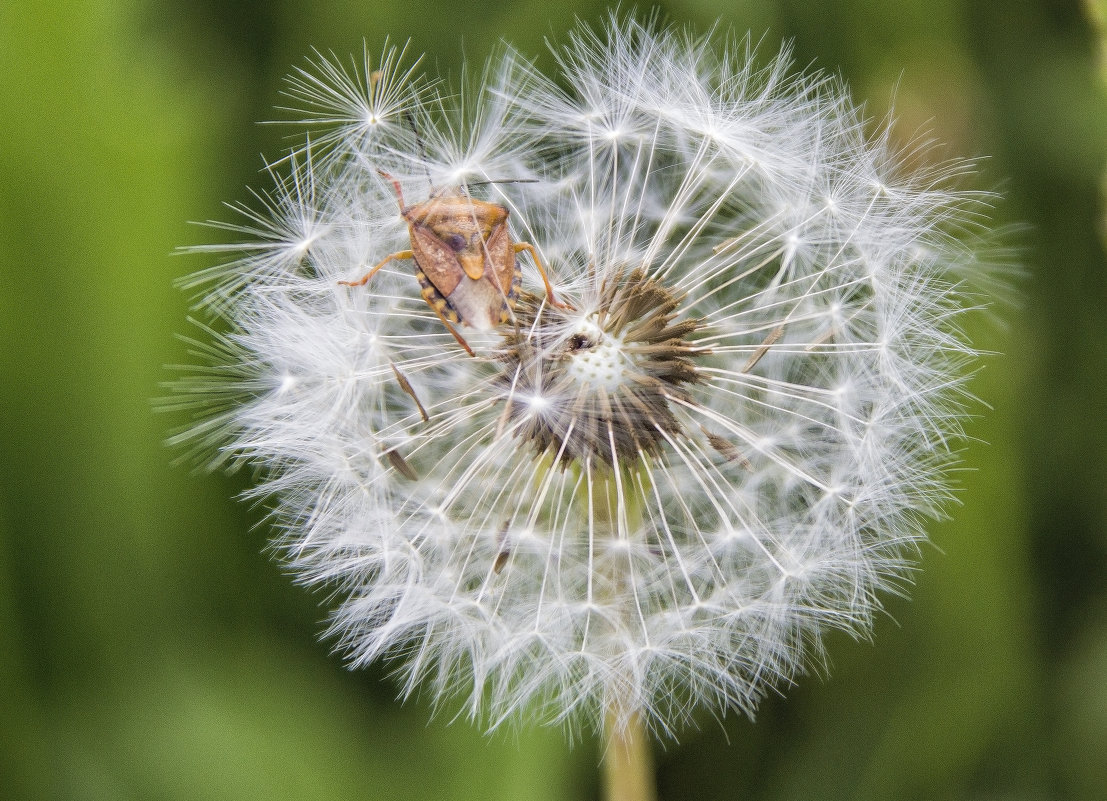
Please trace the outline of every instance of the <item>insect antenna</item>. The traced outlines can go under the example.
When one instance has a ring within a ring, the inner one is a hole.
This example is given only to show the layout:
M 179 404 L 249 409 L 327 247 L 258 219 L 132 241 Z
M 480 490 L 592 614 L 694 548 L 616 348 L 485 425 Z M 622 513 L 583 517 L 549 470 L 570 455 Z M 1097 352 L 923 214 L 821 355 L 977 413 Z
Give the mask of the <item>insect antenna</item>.
M 414 112 L 410 109 L 406 109 L 404 116 L 406 122 L 411 129 L 416 141 L 420 158 L 420 162 L 423 167 L 427 180 L 428 186 L 433 186 L 433 184 L 428 166 L 428 161 L 426 144 L 416 123 Z
M 480 186 L 494 184 L 525 183 L 538 183 L 538 179 L 534 178 L 526 179 L 488 179 L 477 181 L 467 182 L 466 186 Z

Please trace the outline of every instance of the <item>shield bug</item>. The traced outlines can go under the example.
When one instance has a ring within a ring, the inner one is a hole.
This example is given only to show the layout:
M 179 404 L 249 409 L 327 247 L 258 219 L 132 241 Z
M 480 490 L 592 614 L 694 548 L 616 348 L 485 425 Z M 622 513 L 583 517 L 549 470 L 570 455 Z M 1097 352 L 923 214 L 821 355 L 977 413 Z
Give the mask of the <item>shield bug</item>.
M 422 297 L 462 347 L 471 355 L 476 355 L 454 326 L 460 324 L 486 331 L 510 320 L 521 281 L 521 272 L 516 259 L 518 253 L 525 251 L 531 255 L 543 280 L 549 303 L 560 308 L 571 308 L 556 300 L 546 272 L 532 244 L 512 242 L 507 225 L 508 211 L 504 206 L 470 197 L 458 187 L 434 191 L 426 201 L 409 206 L 405 203 L 400 183 L 382 170 L 381 175 L 392 183 L 400 206 L 400 213 L 408 225 L 411 249 L 389 254 L 359 280 L 339 283 L 348 286 L 363 286 L 385 265 L 394 260 L 413 259 Z

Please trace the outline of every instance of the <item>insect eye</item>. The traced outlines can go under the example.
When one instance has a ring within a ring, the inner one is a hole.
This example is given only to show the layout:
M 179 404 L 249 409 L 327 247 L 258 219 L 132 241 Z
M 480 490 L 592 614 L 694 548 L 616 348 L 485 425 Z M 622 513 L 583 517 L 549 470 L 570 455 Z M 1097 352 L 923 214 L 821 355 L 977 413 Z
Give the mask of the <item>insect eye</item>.
M 445 238 L 445 243 L 452 249 L 458 252 L 466 248 L 468 243 L 465 237 L 459 234 L 453 234 Z

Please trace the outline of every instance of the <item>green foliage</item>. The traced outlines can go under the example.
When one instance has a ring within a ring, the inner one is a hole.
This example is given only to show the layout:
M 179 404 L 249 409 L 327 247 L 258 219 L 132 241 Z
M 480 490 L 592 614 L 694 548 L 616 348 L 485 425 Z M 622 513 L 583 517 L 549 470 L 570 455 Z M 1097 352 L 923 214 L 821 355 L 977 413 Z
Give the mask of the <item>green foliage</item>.
M 221 201 L 246 198 L 262 153 L 277 154 L 282 130 L 252 123 L 272 116 L 281 77 L 314 47 L 343 53 L 410 37 L 436 72 L 456 72 L 465 56 L 478 64 L 501 37 L 534 54 L 575 15 L 596 19 L 603 4 L 517 0 L 485 12 L 428 2 L 203 3 L 41 2 L 0 8 L 0 311 L 0 770 L 0 797 L 15 799 L 586 799 L 594 796 L 596 751 L 590 742 L 571 750 L 558 730 L 489 738 L 414 701 L 399 705 L 384 671 L 349 673 L 316 640 L 325 601 L 293 587 L 266 553 L 262 513 L 232 500 L 244 480 L 191 474 L 161 442 L 182 421 L 150 411 L 167 363 L 187 361 L 179 334 L 188 305 L 172 280 L 205 265 L 170 251 L 211 237 L 183 221 L 222 216 Z M 671 19 L 704 27 L 722 13 L 724 26 L 794 38 L 797 60 L 840 71 L 878 117 L 894 93 L 905 140 L 924 124 L 956 154 L 994 153 L 983 178 L 1009 197 L 997 214 L 1030 227 L 1012 236 L 1026 269 L 1019 309 L 995 308 L 1011 324 L 999 333 L 981 320 L 986 345 L 1007 354 L 990 360 L 973 387 L 993 408 L 972 428 L 961 507 L 933 533 L 911 602 L 893 598 L 872 643 L 832 642 L 833 669 L 764 706 L 758 722 L 709 720 L 658 755 L 663 799 L 1102 798 L 1107 792 L 1107 694 L 1107 480 L 1105 263 L 1100 226 L 1107 120 L 1098 43 L 1080 12 L 1044 2 L 750 2 L 736 5 L 687 0 L 666 5 Z

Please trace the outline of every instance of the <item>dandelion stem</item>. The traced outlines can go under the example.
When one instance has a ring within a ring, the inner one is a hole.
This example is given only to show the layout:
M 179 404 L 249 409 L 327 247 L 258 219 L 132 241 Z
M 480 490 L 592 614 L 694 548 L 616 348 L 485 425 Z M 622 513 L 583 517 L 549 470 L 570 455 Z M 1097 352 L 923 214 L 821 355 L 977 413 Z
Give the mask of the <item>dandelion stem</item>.
M 649 735 L 637 710 L 629 710 L 616 699 L 609 702 L 604 719 L 603 781 L 605 801 L 656 801 Z M 642 508 L 637 494 L 631 489 L 634 471 L 620 467 L 623 471 L 620 477 L 613 472 L 600 471 L 593 477 L 597 487 L 594 511 L 597 532 L 602 531 L 611 538 L 641 534 Z M 611 575 L 611 589 L 620 595 L 630 583 L 629 561 L 626 574 Z M 626 528 L 620 533 L 620 520 Z
M 649 736 L 638 713 L 633 713 L 629 718 L 623 719 L 618 710 L 613 707 L 607 711 L 605 719 L 605 747 L 603 759 L 604 799 L 608 801 L 655 801 L 656 796 Z

